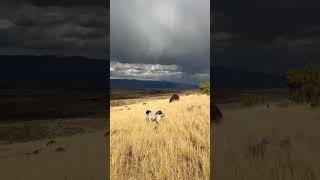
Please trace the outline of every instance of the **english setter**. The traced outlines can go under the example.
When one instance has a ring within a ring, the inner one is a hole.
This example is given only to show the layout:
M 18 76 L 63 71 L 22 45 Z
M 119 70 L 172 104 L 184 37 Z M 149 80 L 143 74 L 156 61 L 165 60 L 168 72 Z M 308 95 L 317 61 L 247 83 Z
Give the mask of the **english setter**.
M 147 110 L 146 113 L 146 120 L 149 120 L 149 122 L 153 121 L 157 121 L 157 123 L 159 123 L 161 119 L 161 118 L 165 117 L 165 114 L 161 112 L 163 111 L 158 111 L 154 114 L 156 115 L 152 115 L 151 111 L 149 110 Z

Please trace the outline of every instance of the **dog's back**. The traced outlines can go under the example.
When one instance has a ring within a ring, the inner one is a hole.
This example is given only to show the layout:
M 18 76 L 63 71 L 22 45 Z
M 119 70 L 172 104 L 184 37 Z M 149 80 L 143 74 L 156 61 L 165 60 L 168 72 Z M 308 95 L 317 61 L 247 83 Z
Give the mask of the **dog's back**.
M 155 115 L 157 122 L 159 122 L 161 118 L 162 118 L 166 115 L 165 114 L 161 112 L 163 111 L 157 111 Z
M 177 94 L 173 94 L 170 99 L 169 102 L 170 103 L 174 101 L 179 101 L 180 98 Z

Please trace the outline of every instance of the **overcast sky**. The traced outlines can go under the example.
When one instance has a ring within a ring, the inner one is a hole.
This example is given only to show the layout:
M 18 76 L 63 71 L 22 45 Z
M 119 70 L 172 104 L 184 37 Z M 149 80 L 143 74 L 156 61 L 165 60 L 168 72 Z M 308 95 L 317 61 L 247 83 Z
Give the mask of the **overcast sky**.
M 111 37 L 112 59 L 116 65 L 113 69 L 112 77 L 121 78 L 122 74 L 133 77 L 150 79 L 154 78 L 155 71 L 148 68 L 144 70 L 135 69 L 122 73 L 124 67 L 144 67 L 151 66 L 159 72 L 163 72 L 164 79 L 175 79 L 192 81 L 196 79 L 207 79 L 209 72 L 209 31 L 209 20 L 211 25 L 211 65 L 218 65 L 243 68 L 254 71 L 277 72 L 283 72 L 292 67 L 300 67 L 309 61 L 320 63 L 320 20 L 319 1 L 315 0 L 304 1 L 300 0 L 283 1 L 271 0 L 267 1 L 245 0 L 220 0 L 211 2 L 211 22 L 209 15 L 209 0 L 111 0 L 47 0 L 0 0 L 0 54 L 45 54 L 72 55 L 94 57 L 108 57 L 109 40 L 109 28 L 111 23 Z M 109 20 L 109 3 L 111 3 L 111 22 Z M 149 69 L 151 73 L 144 73 Z M 158 78 L 162 79 L 161 74 Z
M 196 0 L 198 1 L 187 0 L 111 0 L 110 9 L 110 28 L 111 68 L 111 78 L 141 79 L 156 80 L 163 80 L 198 83 L 202 81 L 209 80 L 210 70 L 210 0 Z
M 44 54 L 67 55 L 71 55 L 93 57 L 107 57 L 108 44 L 109 16 L 109 2 L 105 0 L 61 0 L 57 1 L 51 0 L 1 0 L 0 5 L 0 54 Z
M 320 1 L 312 0 L 307 1 L 299 0 L 282 1 L 274 0 L 265 1 L 247 0 L 242 1 L 236 0 L 215 0 L 211 7 L 212 14 L 211 19 L 211 32 L 212 38 L 211 42 L 212 60 L 212 64 L 230 67 L 244 68 L 251 71 L 261 71 L 277 73 L 285 73 L 289 68 L 296 67 L 301 67 L 308 62 L 320 63 L 320 53 L 319 49 L 320 45 Z

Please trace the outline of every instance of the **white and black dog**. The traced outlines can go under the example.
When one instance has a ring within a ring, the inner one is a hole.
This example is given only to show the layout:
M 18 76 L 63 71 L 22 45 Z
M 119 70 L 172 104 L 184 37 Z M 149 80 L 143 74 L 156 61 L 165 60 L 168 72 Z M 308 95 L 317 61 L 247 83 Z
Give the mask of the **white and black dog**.
M 147 120 L 151 121 L 153 118 L 152 114 L 150 110 L 147 110 L 146 113 L 146 120 Z
M 147 110 L 146 113 L 146 120 L 149 120 L 149 122 L 153 121 L 157 121 L 157 123 L 159 123 L 161 119 L 161 118 L 165 117 L 165 114 L 161 112 L 163 111 L 157 111 L 155 115 L 152 115 L 151 111 L 149 110 Z

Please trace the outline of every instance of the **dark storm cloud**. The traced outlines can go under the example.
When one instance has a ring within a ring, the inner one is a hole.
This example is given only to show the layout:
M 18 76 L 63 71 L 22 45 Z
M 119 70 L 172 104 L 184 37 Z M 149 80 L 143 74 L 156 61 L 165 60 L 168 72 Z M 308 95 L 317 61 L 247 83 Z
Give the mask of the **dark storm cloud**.
M 92 6 L 107 6 L 108 1 L 106 0 L 30 0 L 31 3 L 38 6 L 59 6 L 66 7 L 83 6 L 87 6 L 85 7 Z
M 217 16 L 216 18 L 218 22 L 221 17 L 224 21 L 220 24 L 217 24 L 216 31 L 226 31 L 232 33 L 237 33 L 245 36 L 252 41 L 261 40 L 271 40 L 280 35 L 288 37 L 292 36 L 295 37 L 300 34 L 300 31 L 306 28 L 310 28 L 319 25 L 318 20 L 320 13 L 318 10 L 320 3 L 314 0 L 308 1 L 295 0 L 289 1 L 278 1 L 274 0 L 268 1 L 243 1 L 227 0 L 225 1 L 216 1 L 214 5 Z
M 101 7 L 109 7 L 109 0 L 2 0 L 4 1 L 8 1 L 7 4 L 17 4 L 22 3 L 31 4 L 35 6 L 46 7 L 50 6 L 67 7 L 79 7 L 83 6 L 84 7 L 96 7 L 100 6 Z
M 109 35 L 108 31 L 109 27 L 109 9 L 105 8 L 106 1 L 36 1 L 8 1 L 1 2 L 0 11 L 0 54 L 43 54 L 72 55 L 76 55 L 94 57 L 107 57 L 107 50 L 109 47 L 108 43 Z
M 195 1 L 187 0 L 155 0 L 151 1 L 147 0 L 138 0 L 134 1 L 126 0 L 115 0 L 111 2 L 111 33 L 111 57 L 122 63 L 137 64 L 135 63 L 146 64 L 173 65 L 179 66 L 185 75 L 179 80 L 190 81 L 189 76 L 200 77 L 205 77 L 198 74 L 209 74 L 210 34 L 210 8 L 209 10 L 210 0 L 204 0 Z M 171 79 L 177 79 L 173 75 Z
M 320 2 L 315 0 L 307 1 L 300 1 L 296 0 L 290 1 L 277 1 L 273 0 L 269 1 L 245 1 L 228 0 L 224 1 L 215 1 L 212 5 L 211 34 L 213 38 L 211 42 L 212 47 L 212 59 L 218 65 L 237 66 L 246 68 L 252 70 L 260 70 L 270 72 L 282 72 L 291 67 L 301 66 L 309 61 L 320 62 L 318 50 L 320 37 L 320 11 L 318 10 L 320 6 Z

